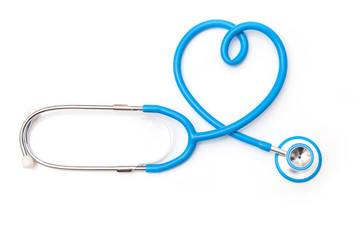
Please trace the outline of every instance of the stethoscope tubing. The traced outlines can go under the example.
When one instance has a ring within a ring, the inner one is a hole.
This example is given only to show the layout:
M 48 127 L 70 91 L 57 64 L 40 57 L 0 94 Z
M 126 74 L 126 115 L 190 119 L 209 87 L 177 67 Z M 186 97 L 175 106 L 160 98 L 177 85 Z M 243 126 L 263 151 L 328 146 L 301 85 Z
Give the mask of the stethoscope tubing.
M 186 161 L 191 155 L 195 148 L 197 142 L 218 138 L 229 134 L 236 139 L 254 146 L 266 151 L 270 151 L 272 144 L 253 138 L 237 131 L 242 128 L 254 120 L 266 110 L 272 103 L 280 92 L 285 80 L 287 69 L 287 58 L 285 49 L 281 40 L 275 32 L 268 27 L 262 24 L 254 22 L 246 22 L 238 25 L 222 20 L 210 20 L 197 25 L 187 32 L 180 42 L 175 53 L 173 67 L 175 79 L 179 89 L 187 101 L 198 114 L 209 123 L 217 129 L 203 132 L 196 132 L 190 121 L 183 115 L 175 111 L 160 106 L 152 105 L 143 105 L 143 111 L 163 114 L 178 120 L 185 128 L 188 134 L 188 142 L 187 146 L 182 154 L 174 159 L 164 163 L 158 164 L 150 164 L 146 165 L 146 172 L 159 172 L 167 170 L 176 166 Z M 271 90 L 261 103 L 245 116 L 229 125 L 225 125 L 219 121 L 204 109 L 193 96 L 188 89 L 182 76 L 181 65 L 182 57 L 187 46 L 192 39 L 201 32 L 211 28 L 224 28 L 229 30 L 223 39 L 221 46 L 221 56 L 224 62 L 230 65 L 235 65 L 241 63 L 246 57 L 248 50 L 248 41 L 244 31 L 249 30 L 256 30 L 266 35 L 275 44 L 279 59 L 279 68 L 276 80 Z M 240 53 L 233 59 L 229 58 L 228 51 L 231 40 L 236 36 L 239 38 L 241 46 Z
M 246 22 L 238 25 L 222 20 L 210 20 L 197 25 L 187 32 L 180 42 L 175 52 L 173 68 L 177 85 L 185 99 L 200 116 L 217 129 L 196 134 L 197 141 L 202 141 L 221 137 L 229 134 L 233 137 L 241 141 L 259 148 L 266 151 L 270 151 L 272 144 L 251 137 L 237 131 L 256 119 L 260 115 L 271 105 L 279 93 L 285 81 L 287 70 L 287 57 L 285 48 L 281 40 L 275 32 L 268 27 L 262 24 L 254 22 Z M 183 78 L 181 68 L 181 62 L 183 54 L 189 42 L 199 33 L 210 28 L 224 28 L 229 30 L 223 39 L 221 46 L 221 56 L 225 63 L 232 65 L 240 64 L 245 58 L 248 51 L 248 41 L 244 32 L 247 30 L 256 30 L 266 35 L 274 44 L 278 53 L 279 63 L 279 68 L 276 80 L 271 90 L 261 103 L 245 116 L 229 125 L 225 125 L 219 121 L 204 109 L 193 96 L 188 89 Z M 231 40 L 237 35 L 241 45 L 240 53 L 233 59 L 229 58 L 228 51 Z

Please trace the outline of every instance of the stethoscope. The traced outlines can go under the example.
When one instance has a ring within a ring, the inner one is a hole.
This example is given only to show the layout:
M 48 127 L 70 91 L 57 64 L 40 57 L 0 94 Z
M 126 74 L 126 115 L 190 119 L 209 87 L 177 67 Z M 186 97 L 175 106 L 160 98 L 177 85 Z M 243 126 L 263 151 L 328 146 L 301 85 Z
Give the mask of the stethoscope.
M 268 27 L 262 24 L 254 22 L 247 22 L 237 25 L 227 21 L 221 20 L 210 20 L 197 25 L 187 32 L 180 42 L 175 53 L 173 67 L 176 82 L 183 96 L 196 112 L 216 129 L 203 132 L 197 132 L 191 122 L 183 115 L 175 111 L 168 108 L 156 105 L 131 106 L 125 105 L 60 105 L 42 108 L 29 115 L 21 127 L 20 136 L 20 142 L 24 162 L 35 161 L 45 166 L 59 169 L 82 170 L 115 170 L 119 172 L 131 172 L 137 170 L 144 170 L 147 172 L 160 172 L 171 169 L 185 162 L 192 154 L 198 142 L 204 141 L 229 135 L 241 141 L 266 151 L 275 153 L 275 165 L 282 176 L 291 181 L 296 182 L 304 182 L 313 178 L 319 171 L 321 167 L 322 159 L 320 151 L 316 144 L 308 138 L 297 136 L 289 138 L 284 141 L 277 147 L 267 142 L 259 140 L 241 133 L 238 131 L 254 120 L 270 106 L 279 93 L 285 80 L 287 69 L 287 58 L 285 49 L 283 43 L 274 31 Z M 145 113 L 153 113 L 165 115 L 178 121 L 184 126 L 188 135 L 188 142 L 184 151 L 177 157 L 167 162 L 155 164 L 142 164 L 134 166 L 77 166 L 53 164 L 39 159 L 31 150 L 29 145 L 28 134 L 31 125 L 37 118 L 40 114 L 51 111 L 64 110 L 72 110 L 104 110 L 127 111 L 141 111 Z M 261 103 L 245 116 L 238 120 L 228 125 L 224 125 L 205 110 L 197 101 L 189 91 L 184 81 L 181 70 L 181 62 L 184 51 L 191 40 L 198 34 L 210 28 L 222 28 L 229 29 L 222 41 L 221 48 L 221 56 L 224 62 L 230 65 L 235 65 L 241 63 L 247 55 L 248 47 L 248 41 L 244 31 L 249 30 L 256 30 L 263 33 L 272 41 L 276 48 L 279 60 L 279 68 L 276 80 L 271 90 Z M 241 49 L 235 58 L 231 59 L 228 53 L 229 46 L 231 41 L 236 35 L 241 42 Z

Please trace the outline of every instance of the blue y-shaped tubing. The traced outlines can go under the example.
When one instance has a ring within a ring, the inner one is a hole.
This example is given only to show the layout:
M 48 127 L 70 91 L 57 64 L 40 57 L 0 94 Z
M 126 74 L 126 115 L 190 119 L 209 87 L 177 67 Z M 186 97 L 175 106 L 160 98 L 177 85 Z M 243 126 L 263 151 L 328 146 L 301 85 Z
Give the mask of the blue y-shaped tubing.
M 159 164 L 150 164 L 146 165 L 146 172 L 157 172 L 167 170 L 181 164 L 189 158 L 195 148 L 197 142 L 208 140 L 224 136 L 229 134 L 236 139 L 254 146 L 266 151 L 270 151 L 272 144 L 259 140 L 238 132 L 238 130 L 250 123 L 265 111 L 275 99 L 279 93 L 285 80 L 287 69 L 287 58 L 285 49 L 282 42 L 275 32 L 268 27 L 262 24 L 254 22 L 246 22 L 238 25 L 222 20 L 210 20 L 197 25 L 187 32 L 180 42 L 175 53 L 173 66 L 175 79 L 179 89 L 187 101 L 198 114 L 209 123 L 217 129 L 199 133 L 198 134 L 189 120 L 178 112 L 160 106 L 152 105 L 143 105 L 143 112 L 151 112 L 163 114 L 176 119 L 182 123 L 188 132 L 188 144 L 184 152 L 176 158 L 170 161 Z M 279 59 L 279 68 L 276 80 L 271 90 L 261 103 L 245 116 L 229 125 L 225 125 L 216 119 L 203 108 L 192 95 L 188 89 L 184 81 L 181 70 L 181 62 L 184 51 L 191 40 L 199 33 L 210 28 L 224 28 L 229 30 L 223 39 L 221 46 L 221 56 L 224 62 L 230 65 L 236 65 L 242 62 L 245 58 L 248 51 L 248 41 L 244 31 L 249 30 L 256 30 L 263 33 L 272 41 L 276 48 Z M 241 45 L 240 51 L 234 59 L 230 59 L 228 51 L 231 40 L 236 36 L 239 38 Z

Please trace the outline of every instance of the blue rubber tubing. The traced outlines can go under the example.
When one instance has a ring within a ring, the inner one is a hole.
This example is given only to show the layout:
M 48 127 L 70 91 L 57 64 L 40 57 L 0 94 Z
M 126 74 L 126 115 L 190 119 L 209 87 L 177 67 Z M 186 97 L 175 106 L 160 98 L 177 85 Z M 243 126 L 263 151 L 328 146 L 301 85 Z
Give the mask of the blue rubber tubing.
M 175 167 L 183 163 L 190 157 L 199 141 L 203 141 L 221 137 L 229 134 L 233 137 L 241 141 L 257 147 L 266 151 L 270 151 L 272 144 L 259 140 L 243 134 L 237 131 L 251 122 L 266 110 L 276 98 L 282 87 L 285 80 L 287 69 L 287 59 L 285 49 L 280 39 L 275 32 L 263 24 L 252 22 L 248 22 L 237 25 L 223 20 L 210 20 L 197 25 L 187 32 L 180 42 L 176 50 L 174 58 L 174 73 L 177 84 L 181 92 L 187 101 L 197 113 L 209 123 L 217 129 L 204 132 L 196 132 L 191 122 L 183 115 L 173 110 L 161 106 L 153 105 L 143 105 L 143 112 L 159 113 L 172 118 L 180 122 L 185 128 L 188 134 L 188 143 L 183 153 L 177 157 L 167 162 L 158 164 L 146 164 L 146 172 L 161 172 Z M 188 89 L 182 76 L 181 67 L 181 62 L 183 54 L 189 42 L 199 33 L 210 28 L 224 28 L 229 30 L 223 39 L 221 46 L 221 56 L 225 63 L 232 65 L 236 65 L 242 62 L 246 57 L 248 50 L 248 41 L 244 31 L 249 30 L 256 30 L 261 32 L 268 36 L 275 45 L 279 59 L 279 68 L 276 80 L 271 90 L 262 102 L 249 113 L 242 118 L 228 125 L 223 124 L 211 115 L 197 102 Z M 239 54 L 233 59 L 229 58 L 228 51 L 231 40 L 237 36 L 240 41 L 241 47 Z
M 143 112 L 154 113 L 158 113 L 167 116 L 176 120 L 182 124 L 187 132 L 188 136 L 188 142 L 184 152 L 177 157 L 167 162 L 162 163 L 158 164 L 147 164 L 145 168 L 146 172 L 160 172 L 168 170 L 177 166 L 183 163 L 188 159 L 189 159 L 194 150 L 196 146 L 197 141 L 195 141 L 195 136 L 196 132 L 192 124 L 185 116 L 180 113 L 168 108 L 156 105 L 143 105 Z
M 227 21 L 221 20 L 210 20 L 197 25 L 187 32 L 180 42 L 175 53 L 173 65 L 174 74 L 177 85 L 184 97 L 191 106 L 200 116 L 217 129 L 205 132 L 197 133 L 194 135 L 196 141 L 202 141 L 216 138 L 230 134 L 233 137 L 241 141 L 259 148 L 266 151 L 270 151 L 271 144 L 251 137 L 237 131 L 251 122 L 264 112 L 268 108 L 278 95 L 284 83 L 287 71 L 287 57 L 285 48 L 281 40 L 275 32 L 265 25 L 255 22 L 247 22 L 237 25 Z M 275 83 L 270 91 L 261 103 L 245 116 L 229 125 L 225 125 L 219 121 L 209 113 L 200 105 L 187 88 L 182 75 L 181 66 L 182 57 L 186 48 L 189 43 L 195 36 L 203 31 L 212 28 L 224 28 L 229 30 L 226 34 L 221 44 L 221 56 L 224 62 L 230 65 L 236 65 L 242 62 L 246 57 L 248 50 L 248 41 L 244 31 L 249 30 L 255 30 L 263 33 L 272 41 L 276 48 L 278 54 L 279 64 L 278 74 Z M 234 59 L 230 59 L 228 51 L 231 40 L 236 36 L 239 38 L 241 46 L 240 51 Z

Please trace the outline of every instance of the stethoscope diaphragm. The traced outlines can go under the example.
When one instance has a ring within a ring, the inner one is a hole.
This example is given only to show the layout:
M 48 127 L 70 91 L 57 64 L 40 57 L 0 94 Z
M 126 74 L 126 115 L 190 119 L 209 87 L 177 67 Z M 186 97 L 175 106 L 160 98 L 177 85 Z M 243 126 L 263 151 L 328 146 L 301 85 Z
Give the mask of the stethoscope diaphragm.
M 296 182 L 304 182 L 309 180 L 313 178 L 319 171 L 321 167 L 322 161 L 321 153 L 319 149 L 315 143 L 309 139 L 301 136 L 297 136 L 286 139 L 278 147 L 286 151 L 285 157 L 276 153 L 275 158 L 275 163 L 278 170 L 283 177 L 291 181 Z

